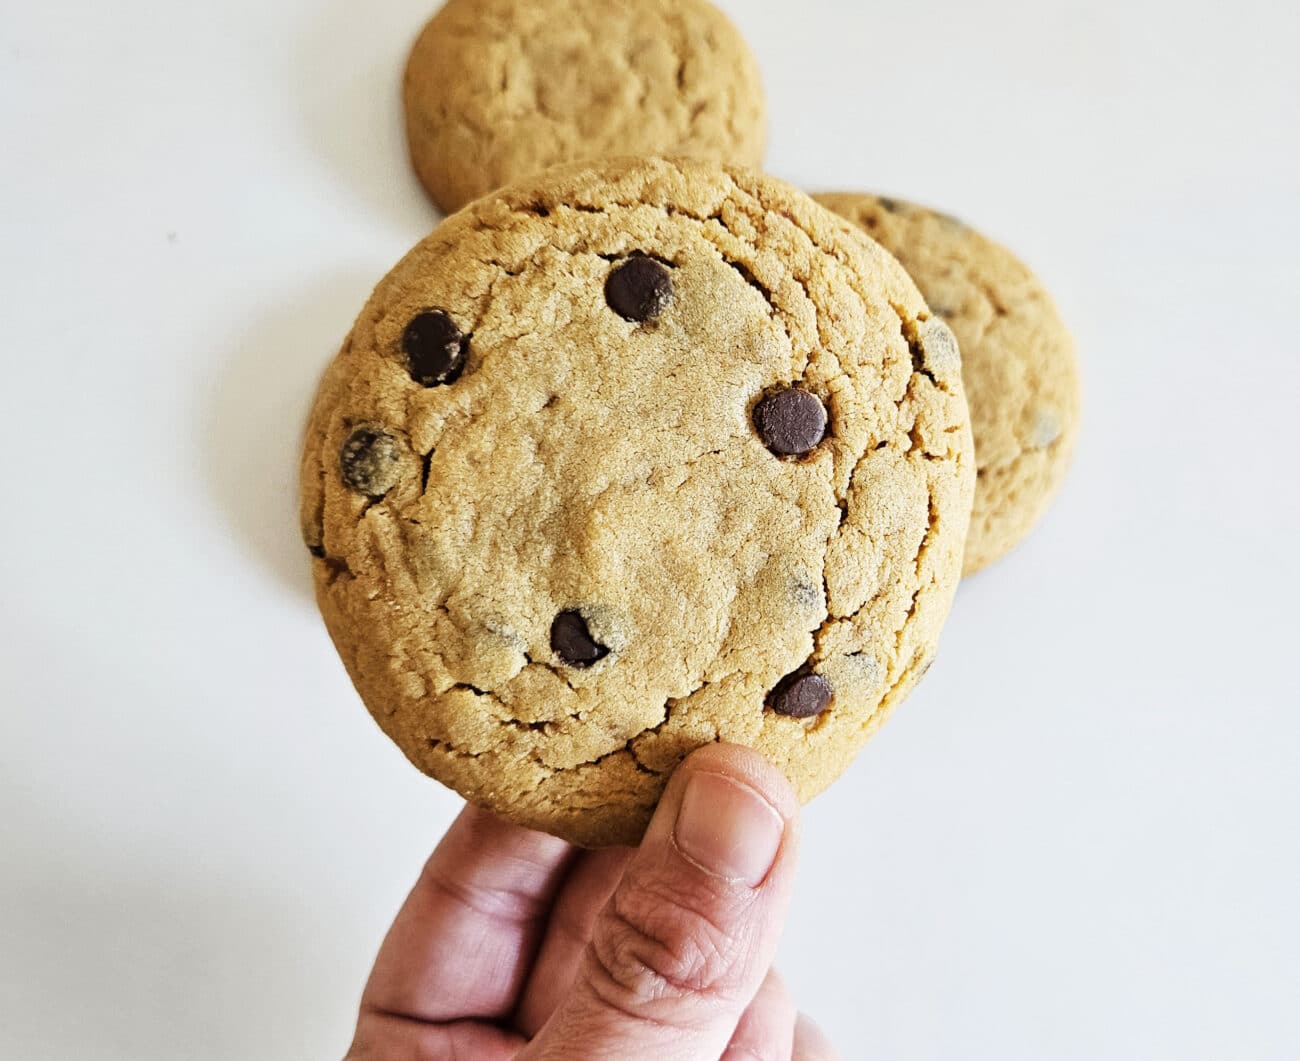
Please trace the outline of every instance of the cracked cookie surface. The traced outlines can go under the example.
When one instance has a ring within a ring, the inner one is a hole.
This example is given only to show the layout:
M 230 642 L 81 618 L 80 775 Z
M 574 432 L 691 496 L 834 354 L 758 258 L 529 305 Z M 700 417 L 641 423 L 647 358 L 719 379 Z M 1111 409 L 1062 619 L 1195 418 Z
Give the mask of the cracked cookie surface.
M 955 342 L 892 257 L 798 191 L 766 177 L 696 162 L 626 160 L 561 168 L 479 202 L 445 222 L 382 281 L 322 382 L 304 445 L 302 517 L 323 616 L 356 685 L 376 720 L 419 768 L 509 819 L 591 846 L 637 841 L 673 768 L 694 748 L 717 739 L 750 745 L 785 771 L 806 801 L 834 780 L 931 662 L 958 578 L 974 486 L 973 446 Z
M 625 155 L 669 154 L 743 165 L 759 165 L 766 141 L 766 110 L 758 63 L 732 23 L 706 0 L 450 0 L 421 33 L 408 60 L 404 85 L 408 139 L 417 174 L 437 204 L 449 213 L 486 193 L 560 163 Z
M 1010 553 L 1033 530 L 1064 483 L 1075 449 L 1079 423 L 1080 396 L 1074 342 L 1045 286 L 1011 252 L 953 218 L 911 203 L 858 193 L 833 193 L 813 197 L 860 227 L 901 261 L 937 314 L 949 324 L 959 341 L 976 446 L 978 481 L 964 567 L 969 576 Z

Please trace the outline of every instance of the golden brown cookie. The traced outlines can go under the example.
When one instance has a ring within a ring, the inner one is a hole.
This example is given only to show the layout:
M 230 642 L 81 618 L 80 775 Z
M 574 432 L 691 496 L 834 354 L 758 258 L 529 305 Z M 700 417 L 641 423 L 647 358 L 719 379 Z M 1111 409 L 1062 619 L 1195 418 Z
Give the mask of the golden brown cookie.
M 760 165 L 766 139 L 766 109 L 757 61 L 733 25 L 706 0 L 449 0 L 422 32 L 408 61 L 404 92 L 409 143 L 416 170 L 434 201 L 448 213 L 491 191 L 559 163 L 624 155 L 677 155 L 743 165 Z
M 561 168 L 488 198 L 446 221 L 381 283 L 319 389 L 303 458 L 303 533 L 312 553 L 320 606 L 343 659 L 373 716 L 418 767 L 507 818 L 591 846 L 637 841 L 672 769 L 696 746 L 719 740 L 753 746 L 788 774 L 805 800 L 829 785 L 913 685 L 933 658 L 959 574 L 974 485 L 973 450 L 955 340 L 892 257 L 801 193 L 769 178 L 701 163 L 629 160 Z
M 1010 252 L 952 217 L 898 200 L 852 193 L 818 195 L 818 201 L 853 222 L 897 257 L 911 275 L 936 314 L 949 323 L 960 343 L 976 446 L 978 481 L 964 568 L 969 576 L 1014 550 L 1041 519 L 1066 478 L 1077 440 L 1080 400 L 1074 343 L 1049 293 L 1029 269 Z

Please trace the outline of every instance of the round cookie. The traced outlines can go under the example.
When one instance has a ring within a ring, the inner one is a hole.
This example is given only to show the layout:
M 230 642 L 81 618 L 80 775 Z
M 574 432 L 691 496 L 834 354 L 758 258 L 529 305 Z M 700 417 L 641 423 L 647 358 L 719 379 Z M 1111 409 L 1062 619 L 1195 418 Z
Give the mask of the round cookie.
M 1011 552 L 1041 519 L 1066 478 L 1077 440 L 1080 399 L 1074 342 L 1045 287 L 1024 264 L 1003 247 L 951 217 L 907 202 L 869 195 L 836 193 L 814 196 L 818 201 L 855 224 L 897 257 L 915 281 L 933 310 L 950 325 L 959 342 L 976 446 L 978 478 L 972 521 L 963 572 L 970 576 Z
M 417 173 L 434 201 L 448 213 L 487 193 L 559 163 L 627 155 L 675 155 L 758 167 L 765 149 L 766 111 L 758 62 L 733 25 L 706 0 L 449 0 L 418 37 L 406 69 L 404 94 L 410 151 Z
M 380 725 L 419 768 L 507 818 L 591 846 L 636 842 L 673 768 L 696 746 L 719 740 L 751 745 L 784 771 L 807 800 L 836 777 L 931 663 L 958 578 L 974 487 L 973 448 L 955 341 L 892 257 L 798 191 L 761 175 L 696 162 L 628 160 L 563 167 L 479 202 L 443 223 L 382 281 L 321 385 L 304 450 L 302 522 L 324 618 L 357 688 Z

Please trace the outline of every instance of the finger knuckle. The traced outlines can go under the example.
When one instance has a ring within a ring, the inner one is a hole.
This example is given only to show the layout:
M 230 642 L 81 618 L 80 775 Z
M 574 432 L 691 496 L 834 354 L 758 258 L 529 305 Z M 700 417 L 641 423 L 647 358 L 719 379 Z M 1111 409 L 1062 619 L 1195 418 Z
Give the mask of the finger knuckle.
M 743 941 L 709 915 L 707 897 L 685 893 L 651 882 L 616 894 L 602 916 L 603 923 L 593 937 L 592 953 L 598 984 L 609 996 L 608 1000 L 630 1009 L 695 996 L 729 996 L 737 987 L 737 972 L 743 957 Z

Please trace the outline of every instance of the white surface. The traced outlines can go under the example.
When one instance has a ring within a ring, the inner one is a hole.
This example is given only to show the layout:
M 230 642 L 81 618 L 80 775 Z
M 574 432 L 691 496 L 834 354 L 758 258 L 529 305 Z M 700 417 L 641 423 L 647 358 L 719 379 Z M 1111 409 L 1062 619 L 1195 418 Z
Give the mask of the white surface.
M 963 588 L 933 675 L 847 777 L 809 811 L 807 853 L 782 961 L 801 998 L 853 1059 L 1290 1059 L 1300 1055 L 1298 560 L 1297 407 L 1299 8 L 1280 2 L 885 4 L 735 0 L 728 4 L 762 57 L 773 107 L 772 171 L 816 187 L 872 187 L 929 201 L 967 217 L 1020 250 L 1048 279 L 1081 340 L 1088 422 L 1073 480 L 1041 532 L 1015 557 Z M 314 613 L 293 501 L 298 434 L 313 383 L 376 279 L 435 221 L 404 163 L 396 88 L 402 53 L 429 8 L 428 0 L 227 0 L 217 3 L 0 3 L 0 425 L 5 453 L 0 543 L 0 1057 L 19 1059 L 307 1059 L 341 1055 L 374 946 L 457 800 L 409 770 L 361 709 Z

